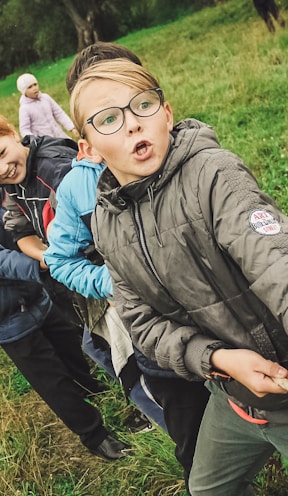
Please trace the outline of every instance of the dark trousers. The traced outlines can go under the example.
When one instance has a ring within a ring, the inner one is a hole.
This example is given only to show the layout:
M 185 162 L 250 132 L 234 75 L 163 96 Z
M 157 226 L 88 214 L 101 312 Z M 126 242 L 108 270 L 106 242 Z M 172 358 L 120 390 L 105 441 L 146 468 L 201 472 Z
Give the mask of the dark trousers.
M 272 17 L 277 21 L 280 26 L 284 28 L 286 24 L 285 20 L 281 14 L 280 15 L 280 10 L 275 0 L 253 0 L 256 9 L 258 13 L 262 18 L 266 24 L 270 32 L 275 32 L 275 27 L 272 20 Z
M 209 393 L 202 382 L 187 381 L 183 379 L 159 378 L 145 375 L 145 379 L 154 397 L 163 408 L 164 416 L 168 432 L 170 436 L 176 445 L 175 452 L 175 456 L 184 469 L 184 475 L 186 487 L 188 491 L 188 481 L 195 449 L 199 428 L 205 408 L 209 398 Z
M 82 443 L 89 449 L 96 449 L 109 433 L 103 425 L 100 412 L 90 404 L 85 401 L 82 390 L 75 383 L 73 379 L 83 377 L 78 373 L 81 366 L 81 357 L 78 353 L 79 339 L 68 324 L 64 322 L 58 309 L 53 307 L 41 328 L 14 343 L 2 344 L 4 350 L 34 389 L 70 430 L 79 435 Z
M 55 350 L 55 352 L 67 368 L 74 380 L 88 387 L 90 382 L 94 380 L 90 377 L 90 369 L 87 361 L 83 353 L 82 346 L 82 337 L 80 327 L 68 320 L 66 313 L 61 311 L 61 301 L 56 305 L 54 304 L 48 316 L 42 329 L 44 334 L 52 345 Z
M 255 7 L 259 15 L 260 15 L 266 22 L 270 14 L 277 20 L 279 13 L 279 8 L 275 0 L 253 0 L 254 2 Z

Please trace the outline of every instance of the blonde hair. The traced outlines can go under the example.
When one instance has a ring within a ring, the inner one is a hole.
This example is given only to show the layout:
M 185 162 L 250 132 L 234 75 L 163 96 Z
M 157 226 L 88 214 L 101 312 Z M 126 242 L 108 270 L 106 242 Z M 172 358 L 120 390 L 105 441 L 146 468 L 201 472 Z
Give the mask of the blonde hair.
M 16 130 L 13 125 L 9 123 L 9 122 L 4 116 L 0 114 L 0 136 L 3 137 L 8 135 L 11 136 L 15 135 L 16 131 Z
M 81 136 L 81 134 L 84 124 L 84 117 L 79 104 L 81 91 L 94 81 L 98 79 L 106 79 L 121 83 L 136 89 L 143 91 L 147 89 L 159 87 L 159 83 L 154 76 L 141 66 L 134 63 L 126 59 L 118 58 L 120 59 L 104 60 L 99 62 L 83 71 L 72 91 L 70 101 L 70 113 L 75 126 Z

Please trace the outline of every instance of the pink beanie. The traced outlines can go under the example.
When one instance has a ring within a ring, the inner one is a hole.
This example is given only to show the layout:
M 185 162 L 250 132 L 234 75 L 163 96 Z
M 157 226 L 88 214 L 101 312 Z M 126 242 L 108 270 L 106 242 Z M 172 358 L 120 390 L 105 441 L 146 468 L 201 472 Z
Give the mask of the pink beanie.
M 18 77 L 17 82 L 17 89 L 23 94 L 25 94 L 26 89 L 33 84 L 38 82 L 34 75 L 27 73 L 25 73 Z

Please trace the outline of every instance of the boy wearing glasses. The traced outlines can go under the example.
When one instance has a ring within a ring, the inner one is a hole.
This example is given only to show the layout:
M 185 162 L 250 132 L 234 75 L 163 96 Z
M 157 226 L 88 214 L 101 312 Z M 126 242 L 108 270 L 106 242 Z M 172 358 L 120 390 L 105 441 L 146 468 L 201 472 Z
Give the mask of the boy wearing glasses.
M 221 149 L 212 128 L 198 121 L 189 118 L 173 126 L 173 114 L 169 103 L 160 98 L 158 81 L 144 69 L 120 60 L 100 63 L 82 74 L 71 95 L 71 115 L 81 136 L 78 146 L 84 155 L 95 162 L 103 161 L 106 165 L 98 183 L 97 204 L 92 224 L 95 243 L 110 271 L 115 284 L 114 293 L 117 309 L 131 334 L 135 346 L 143 357 L 191 382 L 207 379 L 207 386 L 212 393 L 201 424 L 189 484 L 192 496 L 245 496 L 253 494 L 251 480 L 275 449 L 288 458 L 288 338 L 287 303 L 288 219 L 259 188 L 253 176 L 236 155 Z M 150 92 L 158 96 L 158 103 L 155 108 Z
M 55 220 L 49 236 L 50 245 L 45 254 L 45 260 L 54 276 L 69 286 L 73 284 L 76 290 L 86 296 L 93 296 L 93 273 L 96 269 L 88 258 L 83 257 L 89 241 L 94 247 L 90 223 L 90 218 L 95 205 L 97 181 L 106 164 L 85 159 L 73 164 L 72 171 L 67 174 L 57 191 L 57 206 Z M 177 377 L 173 371 L 160 369 L 155 363 L 140 357 L 141 365 L 136 354 L 138 373 L 143 390 L 139 389 L 136 370 L 130 369 L 136 355 L 131 347 L 129 359 L 119 376 L 124 386 L 128 379 L 133 386 L 127 395 L 148 415 L 151 408 L 143 392 L 148 391 L 162 406 L 168 431 L 176 445 L 175 455 L 184 468 L 185 481 L 187 486 L 198 430 L 209 395 L 202 382 L 192 383 Z M 158 113 L 162 99 L 162 91 L 157 88 L 148 91 L 139 97 L 134 98 L 129 104 L 134 111 L 142 115 Z M 106 130 L 106 126 L 117 134 L 117 129 L 123 125 L 123 114 L 126 109 L 112 108 L 103 113 L 92 115 L 93 124 Z M 135 68 L 141 63 L 131 59 L 131 53 L 122 46 L 122 54 L 120 54 L 118 45 L 102 44 L 106 58 L 108 50 L 111 58 L 111 54 L 133 60 Z M 122 328 L 122 336 L 117 344 L 117 336 L 111 326 L 108 336 L 112 350 L 125 338 L 121 321 L 117 329 Z M 80 77 L 83 70 L 80 57 L 77 58 L 81 69 L 75 65 L 76 78 Z M 101 320 L 105 320 L 105 316 L 112 312 L 115 317 L 115 308 L 109 307 Z M 72 89 L 77 82 L 69 80 L 67 86 Z M 135 389 L 141 392 L 141 396 L 135 401 Z M 122 345 L 121 356 L 126 357 Z M 94 331 L 99 333 L 99 322 Z M 87 61 L 86 69 L 91 65 L 91 61 Z M 98 64 L 99 54 L 94 55 Z M 81 132 L 86 133 L 86 125 Z M 154 420 L 157 412 L 154 407 Z M 139 374 L 139 364 L 142 369 Z M 183 421 L 183 411 L 186 415 Z M 81 184 L 81 193 L 78 189 Z M 82 58 L 86 59 L 86 53 Z

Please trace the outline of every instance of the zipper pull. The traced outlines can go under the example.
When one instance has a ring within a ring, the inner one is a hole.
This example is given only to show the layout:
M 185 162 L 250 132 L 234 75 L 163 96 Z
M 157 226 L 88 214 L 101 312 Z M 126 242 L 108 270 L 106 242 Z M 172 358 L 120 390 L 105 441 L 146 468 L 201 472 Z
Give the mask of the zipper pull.
M 23 297 L 21 297 L 19 301 L 20 305 L 20 312 L 22 313 L 26 311 L 27 309 L 26 304 L 25 306 L 25 301 Z

